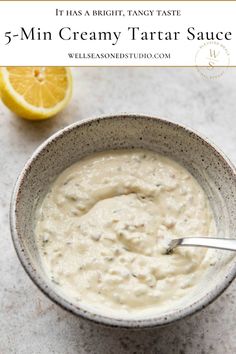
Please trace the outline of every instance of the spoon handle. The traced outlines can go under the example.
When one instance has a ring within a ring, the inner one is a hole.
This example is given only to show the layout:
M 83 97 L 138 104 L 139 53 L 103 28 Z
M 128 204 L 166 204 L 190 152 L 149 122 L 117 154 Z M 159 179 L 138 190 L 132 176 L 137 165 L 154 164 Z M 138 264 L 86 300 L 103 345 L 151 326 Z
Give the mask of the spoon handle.
M 170 251 L 176 247 L 179 246 L 189 246 L 204 247 L 220 249 L 225 250 L 236 251 L 236 239 L 217 238 L 203 237 L 185 237 L 187 238 L 174 239 L 170 242 L 169 246 L 168 251 Z

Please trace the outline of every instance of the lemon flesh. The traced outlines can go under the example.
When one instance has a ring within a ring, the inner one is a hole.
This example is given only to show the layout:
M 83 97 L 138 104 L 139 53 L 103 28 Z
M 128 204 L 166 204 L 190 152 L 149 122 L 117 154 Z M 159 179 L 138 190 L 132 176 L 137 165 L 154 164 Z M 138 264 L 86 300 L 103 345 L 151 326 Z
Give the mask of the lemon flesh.
M 2 67 L 0 70 L 0 86 L 2 102 L 12 111 L 23 118 L 33 120 L 39 120 L 48 118 L 54 116 L 64 108 L 68 103 L 72 94 L 72 78 L 70 69 L 65 67 Z

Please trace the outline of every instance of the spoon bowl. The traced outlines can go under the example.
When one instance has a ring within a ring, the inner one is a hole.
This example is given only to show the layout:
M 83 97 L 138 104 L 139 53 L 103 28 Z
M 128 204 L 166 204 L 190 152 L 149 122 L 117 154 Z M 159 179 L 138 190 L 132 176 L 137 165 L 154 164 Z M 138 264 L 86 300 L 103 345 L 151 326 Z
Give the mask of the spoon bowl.
M 169 254 L 177 247 L 181 246 L 184 247 L 204 247 L 217 249 L 233 251 L 236 251 L 236 240 L 234 239 L 213 238 L 211 237 L 186 237 L 184 238 L 180 238 L 171 240 L 168 246 L 166 253 Z

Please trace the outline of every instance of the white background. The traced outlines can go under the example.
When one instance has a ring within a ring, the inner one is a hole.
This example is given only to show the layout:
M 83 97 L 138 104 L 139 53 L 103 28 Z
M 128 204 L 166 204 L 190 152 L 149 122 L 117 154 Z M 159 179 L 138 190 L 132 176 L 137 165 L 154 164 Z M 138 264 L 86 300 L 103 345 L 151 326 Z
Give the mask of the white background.
M 79 66 L 137 65 L 178 66 L 196 66 L 196 56 L 201 46 L 208 41 L 200 41 L 196 39 L 191 41 L 186 39 L 188 27 L 195 27 L 196 31 L 232 32 L 232 40 L 217 41 L 226 48 L 231 65 L 236 65 L 236 57 L 234 49 L 236 45 L 236 23 L 235 19 L 236 7 L 236 2 L 223 1 L 219 2 L 201 1 L 136 1 L 52 1 L 0 1 L 0 65 L 56 65 Z M 121 17 L 95 17 L 73 16 L 55 17 L 56 8 L 74 10 L 111 10 L 124 9 L 143 10 L 160 9 L 167 10 L 172 9 L 181 10 L 181 16 L 130 17 L 126 15 Z M 75 31 L 123 31 L 117 45 L 112 45 L 110 41 L 92 41 L 72 40 L 64 41 L 58 37 L 59 28 L 68 26 Z M 144 59 L 137 60 L 133 59 L 72 59 L 68 58 L 68 52 L 85 53 L 117 53 L 141 53 L 145 52 L 156 53 L 170 53 L 171 59 L 154 59 L 150 60 Z M 129 26 L 138 26 L 144 31 L 180 31 L 181 35 L 179 41 L 161 41 L 157 40 L 149 41 L 138 40 L 130 41 L 126 31 Z M 10 31 L 14 34 L 19 33 L 20 26 L 28 30 L 32 27 L 38 27 L 43 31 L 51 31 L 53 37 L 52 41 L 26 40 L 20 40 L 17 36 L 9 45 L 5 45 L 5 32 Z M 223 51 L 218 65 L 228 65 Z M 205 54 L 201 57 L 201 62 L 197 62 L 198 65 L 206 65 Z

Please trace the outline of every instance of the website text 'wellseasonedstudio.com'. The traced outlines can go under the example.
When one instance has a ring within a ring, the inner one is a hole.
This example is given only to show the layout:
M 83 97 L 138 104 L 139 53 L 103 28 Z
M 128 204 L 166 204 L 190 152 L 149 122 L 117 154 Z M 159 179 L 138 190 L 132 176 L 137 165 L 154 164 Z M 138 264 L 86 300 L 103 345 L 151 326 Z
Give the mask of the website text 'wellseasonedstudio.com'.
M 68 58 L 71 59 L 83 59 L 88 60 L 92 59 L 101 60 L 108 60 L 112 59 L 119 60 L 131 59 L 136 60 L 144 59 L 147 60 L 151 60 L 155 59 L 158 60 L 162 60 L 171 59 L 171 53 L 136 53 L 132 52 L 128 53 L 94 53 L 96 52 L 90 53 L 71 52 L 69 53 L 68 54 Z

